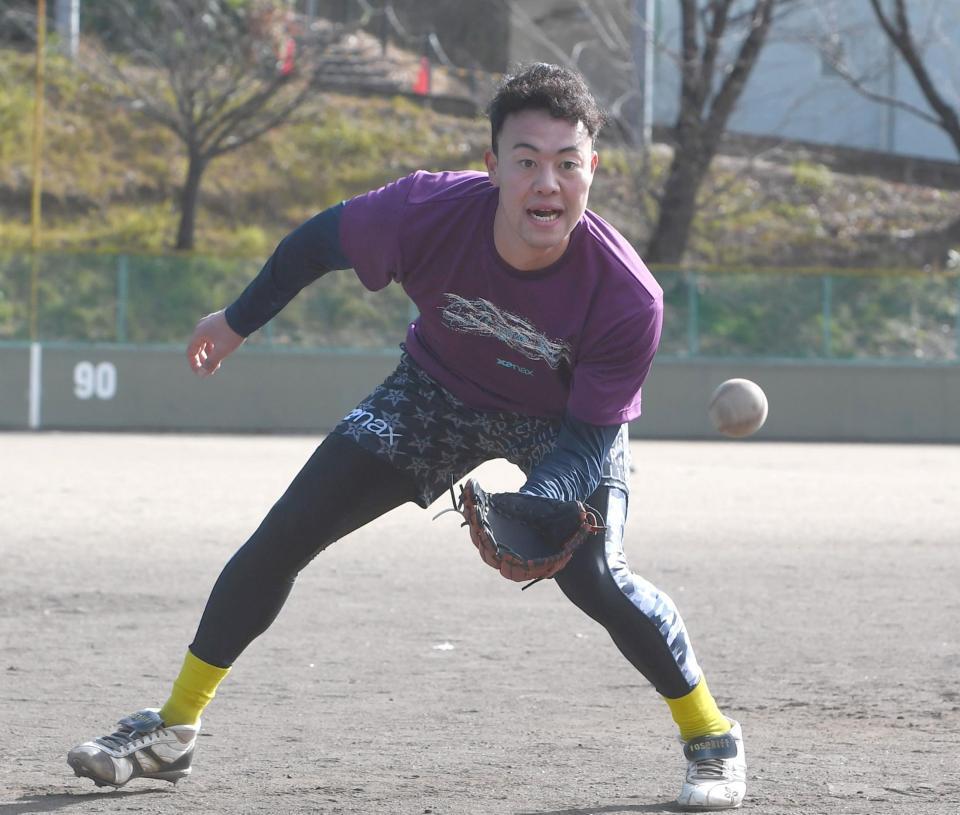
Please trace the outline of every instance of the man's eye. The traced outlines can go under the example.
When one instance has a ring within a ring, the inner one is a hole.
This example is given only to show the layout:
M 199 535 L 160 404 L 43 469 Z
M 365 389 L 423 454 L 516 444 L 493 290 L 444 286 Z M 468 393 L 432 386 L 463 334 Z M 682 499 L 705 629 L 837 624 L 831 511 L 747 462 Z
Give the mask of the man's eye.
M 532 168 L 535 163 L 532 159 L 521 159 L 519 162 L 520 166 L 526 169 Z
M 573 161 L 565 161 L 561 163 L 561 169 L 568 171 L 575 170 L 578 166 L 577 162 Z

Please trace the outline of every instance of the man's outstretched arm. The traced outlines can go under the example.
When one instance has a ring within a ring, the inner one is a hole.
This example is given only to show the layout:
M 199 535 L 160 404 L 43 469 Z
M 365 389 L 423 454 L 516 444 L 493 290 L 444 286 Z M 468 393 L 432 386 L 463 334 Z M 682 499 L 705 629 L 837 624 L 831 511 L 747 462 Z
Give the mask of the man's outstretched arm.
M 188 343 L 187 356 L 191 369 L 200 376 L 212 375 L 219 367 L 222 361 L 242 344 L 244 339 L 272 319 L 301 290 L 324 274 L 335 269 L 349 268 L 350 264 L 342 252 L 339 236 L 340 215 L 344 205 L 340 203 L 323 211 L 303 224 L 283 239 L 261 270 L 234 303 L 224 309 L 205 316 L 197 325 Z
M 556 446 L 530 474 L 526 482 L 519 491 L 525 493 L 563 500 L 587 500 L 600 484 L 603 464 L 620 431 L 620 425 L 606 426 L 593 425 L 579 420 L 567 413 L 562 422 Z

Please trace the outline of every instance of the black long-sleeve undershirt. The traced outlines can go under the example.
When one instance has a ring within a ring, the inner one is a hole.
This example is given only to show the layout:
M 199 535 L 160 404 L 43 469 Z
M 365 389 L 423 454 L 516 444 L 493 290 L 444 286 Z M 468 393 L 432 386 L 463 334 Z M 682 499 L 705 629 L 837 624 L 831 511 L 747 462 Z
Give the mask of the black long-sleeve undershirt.
M 342 251 L 339 236 L 339 223 L 344 204 L 340 203 L 321 212 L 304 223 L 282 240 L 259 273 L 238 298 L 225 310 L 225 317 L 230 328 L 243 337 L 247 337 L 271 320 L 305 287 L 330 271 L 353 267 Z

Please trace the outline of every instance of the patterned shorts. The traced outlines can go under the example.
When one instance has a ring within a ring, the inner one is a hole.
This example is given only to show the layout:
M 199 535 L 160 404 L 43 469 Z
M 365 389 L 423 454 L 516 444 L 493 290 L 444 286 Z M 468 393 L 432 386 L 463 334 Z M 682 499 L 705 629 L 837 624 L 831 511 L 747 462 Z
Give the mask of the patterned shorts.
M 332 432 L 346 437 L 413 477 L 418 489 L 417 503 L 425 508 L 473 469 L 489 459 L 505 458 L 527 474 L 555 447 L 561 420 L 503 412 L 479 411 L 468 406 L 429 376 L 404 352 L 397 368 L 365 399 L 341 420 Z M 603 483 L 626 490 L 629 450 L 625 425 L 604 466 Z

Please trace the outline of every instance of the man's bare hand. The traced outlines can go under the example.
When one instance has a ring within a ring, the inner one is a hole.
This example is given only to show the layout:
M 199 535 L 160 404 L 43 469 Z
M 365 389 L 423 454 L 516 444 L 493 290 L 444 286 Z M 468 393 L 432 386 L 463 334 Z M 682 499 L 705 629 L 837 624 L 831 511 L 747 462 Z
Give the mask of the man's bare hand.
M 223 309 L 203 317 L 196 326 L 187 347 L 187 359 L 192 370 L 201 377 L 209 376 L 217 371 L 222 361 L 243 343 L 244 339 L 230 328 L 225 318 Z

